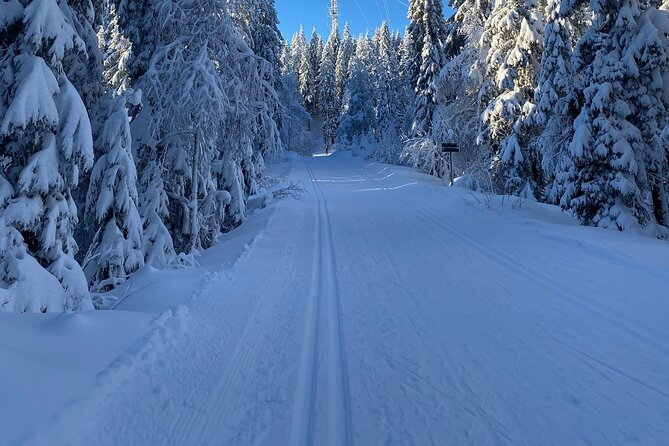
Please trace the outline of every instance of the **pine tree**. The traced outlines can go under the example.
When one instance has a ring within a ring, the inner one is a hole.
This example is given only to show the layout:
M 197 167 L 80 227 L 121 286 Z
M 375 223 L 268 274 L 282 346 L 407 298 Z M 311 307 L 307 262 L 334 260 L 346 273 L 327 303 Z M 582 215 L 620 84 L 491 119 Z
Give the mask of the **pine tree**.
M 286 112 L 286 116 L 281 131 L 281 137 L 285 147 L 294 151 L 307 150 L 311 148 L 307 139 L 307 130 L 311 121 L 311 117 L 304 106 L 304 101 L 300 90 L 300 86 L 294 74 L 288 73 L 283 77 L 281 90 L 279 92 L 280 99 Z M 307 61 L 307 58 L 302 59 Z
M 6 224 L 4 217 L 0 214 L 0 278 L 0 307 L 3 311 L 16 312 L 34 312 L 59 311 L 67 299 L 67 295 L 58 280 L 38 263 L 32 255 L 28 252 L 25 241 L 19 231 L 15 228 Z M 7 180 L 0 175 L 0 187 L 11 188 Z M 11 195 L 11 189 L 8 194 L 3 197 L 0 204 L 4 206 Z
M 319 108 L 324 119 L 323 126 L 323 135 L 326 148 L 332 148 L 335 140 L 340 108 L 340 98 L 335 75 L 334 46 L 328 43 L 325 48 L 322 59 L 318 81 L 319 91 Z
M 241 89 L 242 82 L 235 70 L 237 61 L 225 60 L 224 55 L 231 58 L 250 51 L 235 28 L 230 17 L 226 14 L 224 0 L 169 1 L 156 0 L 153 9 L 158 22 L 165 25 L 156 31 L 156 47 L 149 62 L 150 69 L 139 79 L 137 86 L 144 92 L 145 106 L 137 123 L 151 130 L 150 140 L 157 141 L 158 153 L 153 155 L 153 150 L 142 149 L 141 153 L 153 156 L 141 163 L 146 166 L 157 157 L 163 159 L 165 169 L 158 170 L 167 175 L 163 180 L 170 198 L 169 208 L 172 218 L 168 225 L 177 249 L 192 252 L 207 246 L 214 239 L 216 228 L 209 227 L 201 208 L 209 194 L 218 195 L 218 186 L 213 179 L 212 165 L 219 156 L 217 151 L 222 145 L 219 135 L 227 129 L 226 114 L 233 98 L 226 94 L 236 79 Z M 254 64 L 249 76 L 258 77 L 257 66 Z M 183 17 L 182 21 L 175 23 L 167 17 Z M 251 127 L 254 118 L 250 116 L 245 125 Z M 191 12 L 192 7 L 197 10 L 197 15 Z
M 637 175 L 642 191 L 650 190 L 647 206 L 653 211 L 648 220 L 664 227 L 657 233 L 663 235 L 669 227 L 669 147 L 663 139 L 663 135 L 669 124 L 669 97 L 665 94 L 666 86 L 660 79 L 669 79 L 669 13 L 666 6 L 659 10 L 642 2 L 639 2 L 644 9 L 637 21 L 637 26 L 623 56 L 623 60 L 627 67 L 629 78 L 624 90 L 632 108 L 630 122 L 640 130 L 644 144 L 642 149 L 644 161 L 639 169 L 647 168 L 647 179 L 643 174 Z M 642 224 L 646 219 L 640 219 Z
M 280 60 L 280 52 L 283 45 L 283 40 L 278 27 L 279 22 L 275 6 L 275 0 L 244 0 L 237 2 L 238 19 L 237 22 L 242 23 L 243 27 L 248 35 L 249 46 L 256 55 L 261 57 L 268 62 L 273 69 L 273 78 L 278 83 L 281 65 Z
M 425 0 L 410 0 L 409 5 L 408 14 L 409 24 L 405 32 L 405 45 L 406 51 L 405 66 L 406 76 L 410 84 L 415 90 L 420 74 L 420 69 L 422 62 L 423 45 L 425 38 L 425 31 L 424 27 L 425 11 L 426 4 Z
M 109 0 L 117 3 L 116 12 L 118 22 L 122 35 L 126 37 L 130 43 L 131 52 L 128 57 L 127 64 L 130 78 L 132 83 L 136 82 L 146 71 L 155 48 L 159 45 L 161 25 L 153 11 L 160 4 L 152 0 L 145 1 L 121 0 Z
M 293 35 L 288 51 L 287 63 L 288 71 L 296 74 L 299 73 L 299 67 L 301 56 L 300 49 L 300 33 L 298 32 Z
M 247 193 L 256 193 L 256 173 L 254 168 L 255 162 L 253 158 L 257 155 L 261 157 L 263 153 L 273 153 L 282 150 L 280 136 L 281 118 L 285 113 L 279 100 L 278 94 L 281 79 L 280 52 L 282 45 L 282 39 L 278 26 L 278 17 L 275 7 L 274 0 L 254 0 L 250 2 L 245 0 L 239 2 L 238 10 L 244 11 L 242 22 L 250 37 L 249 46 L 254 54 L 261 57 L 262 61 L 250 64 L 257 66 L 258 76 L 249 78 L 248 92 L 250 101 L 264 104 L 263 108 L 256 113 L 255 124 L 252 128 L 253 138 L 251 150 L 247 150 L 242 163 L 245 179 Z M 304 51 L 306 47 L 306 39 L 302 31 L 299 35 L 300 50 Z M 301 62 L 301 54 L 296 58 L 297 68 L 299 70 Z

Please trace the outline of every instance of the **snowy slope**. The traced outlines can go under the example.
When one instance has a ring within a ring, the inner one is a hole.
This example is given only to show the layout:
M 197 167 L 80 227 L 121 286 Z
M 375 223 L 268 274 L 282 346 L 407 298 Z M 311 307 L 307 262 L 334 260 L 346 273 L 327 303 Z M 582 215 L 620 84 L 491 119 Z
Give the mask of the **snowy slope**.
M 80 385 L 87 395 L 60 409 L 57 417 L 20 418 L 21 430 L 6 422 L 12 443 L 31 430 L 25 444 L 178 445 L 265 444 L 416 444 L 491 445 L 666 444 L 669 432 L 669 246 L 664 242 L 616 232 L 584 228 L 554 207 L 475 195 L 463 189 L 443 187 L 437 180 L 404 168 L 365 163 L 338 152 L 331 157 L 288 158 L 286 177 L 301 181 L 308 193 L 301 200 L 285 199 L 258 213 L 202 257 L 200 269 L 168 273 L 143 270 L 117 305 L 129 315 L 144 311 L 155 315 L 173 307 L 100 377 L 96 386 Z M 2 364 L 21 341 L 3 336 Z M 140 317 L 134 333 L 146 332 L 147 319 Z M 10 412 L 6 398 L 0 398 L 2 411 Z M 78 371 L 90 379 L 94 367 Z M 121 352 L 108 348 L 107 359 Z M 44 364 L 38 355 L 31 356 L 35 364 Z

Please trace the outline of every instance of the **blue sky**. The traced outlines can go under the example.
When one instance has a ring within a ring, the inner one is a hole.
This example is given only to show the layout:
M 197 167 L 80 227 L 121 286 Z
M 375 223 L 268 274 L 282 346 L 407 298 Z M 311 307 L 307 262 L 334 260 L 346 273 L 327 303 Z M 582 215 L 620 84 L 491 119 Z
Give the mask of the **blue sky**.
M 353 35 L 361 34 L 368 30 L 372 32 L 384 20 L 388 21 L 392 29 L 403 30 L 407 23 L 406 18 L 409 0 L 339 0 L 341 30 L 345 22 L 349 22 Z M 275 0 L 280 22 L 280 29 L 285 39 L 290 39 L 293 34 L 299 30 L 300 25 L 303 25 L 308 38 L 312 29 L 315 26 L 320 34 L 325 36 L 329 33 L 330 21 L 328 14 L 329 0 Z M 452 12 L 450 8 L 445 7 L 445 13 L 448 17 Z

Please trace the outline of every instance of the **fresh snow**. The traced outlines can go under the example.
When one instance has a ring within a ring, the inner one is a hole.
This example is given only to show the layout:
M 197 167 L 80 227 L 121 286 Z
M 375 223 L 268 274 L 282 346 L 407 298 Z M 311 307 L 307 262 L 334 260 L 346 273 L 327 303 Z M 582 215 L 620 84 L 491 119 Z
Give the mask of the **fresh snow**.
M 507 445 L 662 445 L 669 436 L 669 254 L 666 242 L 630 234 L 580 227 L 575 219 L 552 206 L 444 187 L 440 180 L 404 168 L 364 162 L 341 152 L 328 157 L 301 158 L 291 154 L 268 169 L 269 174 L 305 188 L 301 198 L 276 199 L 197 258 L 200 267 L 158 271 L 147 265 L 105 298 L 110 311 L 52 314 L 0 314 L 0 430 L 3 444 L 53 445 L 390 444 Z

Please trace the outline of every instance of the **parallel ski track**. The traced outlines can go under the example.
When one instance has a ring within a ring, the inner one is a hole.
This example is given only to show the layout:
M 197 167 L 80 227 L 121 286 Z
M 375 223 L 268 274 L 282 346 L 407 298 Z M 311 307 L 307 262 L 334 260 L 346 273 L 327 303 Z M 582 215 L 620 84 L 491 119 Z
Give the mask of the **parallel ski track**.
M 336 261 L 329 212 L 324 194 L 313 171 L 305 160 L 305 169 L 311 180 L 316 203 L 315 207 L 316 219 L 314 238 L 314 251 L 316 259 L 312 273 L 312 283 L 298 383 L 291 434 L 291 444 L 323 444 L 350 445 L 353 441 L 352 419 L 341 305 L 341 300 L 336 272 Z M 327 425 L 327 438 L 316 438 L 318 416 Z M 325 392 L 325 413 L 320 413 L 318 403 L 323 399 L 321 392 Z

